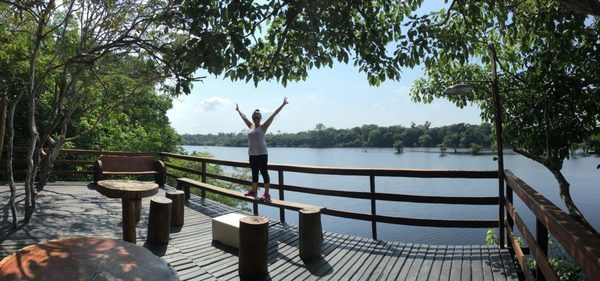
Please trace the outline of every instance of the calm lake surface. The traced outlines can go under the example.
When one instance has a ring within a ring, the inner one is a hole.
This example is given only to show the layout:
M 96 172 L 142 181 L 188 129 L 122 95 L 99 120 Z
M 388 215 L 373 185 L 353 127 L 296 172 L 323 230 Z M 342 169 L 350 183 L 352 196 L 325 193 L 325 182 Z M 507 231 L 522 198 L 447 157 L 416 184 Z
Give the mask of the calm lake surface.
M 327 148 L 323 149 L 305 148 L 269 148 L 269 164 L 293 164 L 313 166 L 370 168 L 429 169 L 472 170 L 497 170 L 497 162 L 492 160 L 492 155 L 447 154 L 441 157 L 438 149 L 405 149 L 404 153 L 396 154 L 393 149 L 377 148 Z M 498 180 L 464 179 L 432 179 L 376 177 L 376 190 L 380 192 L 419 195 L 458 196 L 497 196 Z M 600 162 L 600 157 L 574 157 L 564 163 L 563 173 L 571 184 L 571 192 L 573 199 L 586 217 L 596 228 L 600 228 L 600 170 L 595 168 Z M 415 243 L 440 244 L 484 244 L 486 229 L 439 228 L 395 225 L 383 223 L 377 223 L 378 239 Z M 377 201 L 377 214 L 414 218 L 488 220 L 498 220 L 498 206 L 476 206 L 441 204 L 426 204 Z M 505 168 L 510 170 L 539 192 L 561 208 L 565 209 L 559 195 L 558 184 L 552 175 L 541 165 L 520 155 L 505 151 Z M 369 177 L 318 175 L 285 172 L 285 184 L 309 187 L 359 191 L 369 191 Z M 370 201 L 286 192 L 285 199 L 291 201 L 329 207 L 341 210 L 370 213 Z M 371 223 L 363 221 L 327 216 L 322 216 L 323 230 L 371 238 Z M 246 147 L 184 146 L 187 152 L 208 152 L 217 159 L 240 161 L 248 161 Z M 532 215 L 520 201 L 516 201 L 516 207 L 533 232 L 535 221 Z M 279 219 L 279 209 L 260 205 L 259 210 L 260 214 Z M 294 225 L 298 223 L 297 212 L 286 211 L 286 220 Z M 277 172 L 270 171 L 271 182 L 277 183 Z M 270 194 L 277 199 L 277 190 Z

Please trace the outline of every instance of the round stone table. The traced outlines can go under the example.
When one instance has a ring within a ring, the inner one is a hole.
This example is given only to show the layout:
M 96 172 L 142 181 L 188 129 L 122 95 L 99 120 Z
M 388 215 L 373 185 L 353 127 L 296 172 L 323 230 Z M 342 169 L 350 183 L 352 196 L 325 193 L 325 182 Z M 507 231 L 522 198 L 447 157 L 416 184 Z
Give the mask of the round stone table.
M 99 237 L 72 237 L 55 240 L 46 241 L 28 246 L 4 258 L 0 263 L 0 280 L 71 280 L 75 281 L 82 280 L 179 280 L 176 271 L 160 258 L 141 246 L 119 240 Z
M 96 190 L 102 194 L 110 198 L 122 198 L 122 214 L 123 240 L 134 243 L 136 243 L 136 224 L 140 217 L 141 199 L 147 197 L 157 194 L 159 186 L 153 182 L 130 180 L 103 180 L 97 182 Z

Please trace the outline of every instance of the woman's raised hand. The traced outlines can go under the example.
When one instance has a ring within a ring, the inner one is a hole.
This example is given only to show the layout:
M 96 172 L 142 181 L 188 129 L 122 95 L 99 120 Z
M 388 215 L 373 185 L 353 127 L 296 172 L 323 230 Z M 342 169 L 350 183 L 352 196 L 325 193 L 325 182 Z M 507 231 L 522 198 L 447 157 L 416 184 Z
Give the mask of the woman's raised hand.
M 239 107 L 237 103 L 236 102 L 236 106 L 235 110 L 238 111 L 239 111 Z
M 283 104 L 281 105 L 285 105 L 288 104 L 287 97 L 284 97 Z

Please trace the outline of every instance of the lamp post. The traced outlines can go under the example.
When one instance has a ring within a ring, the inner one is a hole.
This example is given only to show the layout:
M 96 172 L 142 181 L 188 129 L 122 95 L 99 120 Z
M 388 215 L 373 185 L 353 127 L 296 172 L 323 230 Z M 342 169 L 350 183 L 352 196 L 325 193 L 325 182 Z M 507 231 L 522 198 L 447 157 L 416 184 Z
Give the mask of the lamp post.
M 484 81 L 491 83 L 492 97 L 496 135 L 498 163 L 499 213 L 499 241 L 501 249 L 505 247 L 505 237 L 504 222 L 505 218 L 504 203 L 504 180 L 505 176 L 504 169 L 503 148 L 502 131 L 502 118 L 501 103 L 499 95 L 499 91 L 498 78 L 496 68 L 496 51 L 493 44 L 488 44 L 488 48 L 491 64 L 492 77 L 491 81 Z M 473 91 L 474 87 L 470 84 L 461 83 L 461 84 L 454 85 L 444 90 L 444 94 L 449 95 L 467 94 Z M 476 83 L 480 81 L 472 81 Z

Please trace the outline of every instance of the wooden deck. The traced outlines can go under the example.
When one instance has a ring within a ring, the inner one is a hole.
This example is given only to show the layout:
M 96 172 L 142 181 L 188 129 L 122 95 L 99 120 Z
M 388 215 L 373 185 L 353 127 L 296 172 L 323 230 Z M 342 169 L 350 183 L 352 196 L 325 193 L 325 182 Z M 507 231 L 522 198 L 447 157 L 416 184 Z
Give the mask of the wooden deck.
M 413 244 L 381 241 L 333 233 L 325 233 L 321 259 L 308 263 L 303 262 L 299 257 L 297 227 L 271 219 L 269 233 L 268 265 L 269 273 L 265 280 L 496 280 L 518 280 L 513 261 L 508 251 L 485 245 L 464 246 Z M 30 223 L 12 231 L 10 212 L 8 205 L 9 190 L 7 185 L 0 186 L 0 201 L 2 205 L 2 220 L 0 224 L 0 259 L 27 245 L 45 240 L 69 236 L 100 236 L 121 238 L 121 199 L 110 199 L 101 195 L 85 182 L 60 182 L 49 184 L 39 196 L 37 209 Z M 211 218 L 238 210 L 207 200 L 203 202 L 193 195 L 185 211 L 185 223 L 183 227 L 171 229 L 171 240 L 167 247 L 156 247 L 145 245 L 149 198 L 143 199 L 142 218 L 137 228 L 138 245 L 142 245 L 161 257 L 177 270 L 181 280 L 239 280 L 237 268 L 237 250 L 211 240 Z M 18 200 L 22 203 L 24 196 L 20 189 Z M 164 196 L 164 190 L 158 196 Z

